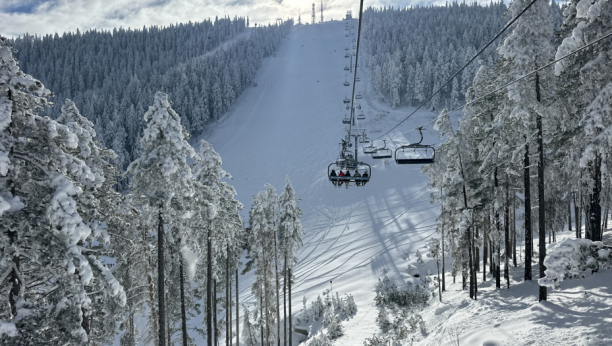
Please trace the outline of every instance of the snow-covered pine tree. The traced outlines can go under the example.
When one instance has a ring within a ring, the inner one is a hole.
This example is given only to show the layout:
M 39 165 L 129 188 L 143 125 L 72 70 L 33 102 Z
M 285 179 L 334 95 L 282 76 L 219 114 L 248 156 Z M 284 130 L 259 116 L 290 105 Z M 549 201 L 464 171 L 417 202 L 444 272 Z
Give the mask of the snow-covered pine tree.
M 195 158 L 197 154 L 188 142 L 188 135 L 181 124 L 179 115 L 173 110 L 166 94 L 161 92 L 156 92 L 154 104 L 144 115 L 147 126 L 140 141 L 142 148 L 141 156 L 131 163 L 126 171 L 126 175 L 131 175 L 130 190 L 138 198 L 138 202 L 148 205 L 155 214 L 147 215 L 152 219 L 157 219 L 157 229 L 158 293 L 157 291 L 159 330 L 158 338 L 160 346 L 166 345 L 165 274 L 165 238 L 169 236 L 164 230 L 166 226 L 178 221 L 188 209 L 190 197 L 195 193 L 191 179 L 192 173 L 186 158 Z
M 289 326 L 284 325 L 284 333 L 285 337 L 289 334 L 289 345 L 292 345 L 292 322 L 291 299 L 291 287 L 292 277 L 291 273 L 292 269 L 297 263 L 297 254 L 302 245 L 302 239 L 303 231 L 301 222 L 299 217 L 303 214 L 297 204 L 299 199 L 295 196 L 295 192 L 287 175 L 283 192 L 279 197 L 278 224 L 279 253 L 282 258 L 284 266 L 283 271 L 283 306 L 285 324 L 287 323 L 286 306 L 286 290 L 288 289 L 289 293 L 288 297 L 289 307 Z
M 84 188 L 95 188 L 104 178 L 100 165 L 90 169 L 82 157 L 88 155 L 88 130 L 77 134 L 72 130 L 84 129 L 74 124 L 66 126 L 37 113 L 49 105 L 45 97 L 52 94 L 41 82 L 22 72 L 13 56 L 13 50 L 5 38 L 0 38 L 0 177 L 0 211 L 2 227 L 0 234 L 0 290 L 6 299 L 0 303 L 0 318 L 13 332 L 1 334 L 0 341 L 4 344 L 79 344 L 88 342 L 91 329 L 89 318 L 93 309 L 115 311 L 125 304 L 125 292 L 98 254 L 87 250 L 99 240 L 105 242 L 108 238 L 102 229 L 88 226 L 82 218 L 79 200 Z M 109 341 L 115 331 L 102 330 L 96 333 L 100 340 Z M 92 296 L 93 292 L 102 292 L 100 299 Z
M 517 124 L 522 126 L 517 128 L 527 139 L 536 136 L 537 150 L 539 155 L 538 164 L 538 199 L 539 251 L 540 277 L 543 277 L 545 268 L 543 263 L 546 252 L 544 174 L 543 119 L 551 120 L 550 109 L 542 103 L 545 91 L 550 94 L 553 88 L 549 81 L 550 74 L 544 72 L 535 74 L 535 83 L 529 79 L 508 86 L 508 93 L 510 116 L 517 120 Z M 552 43 L 553 35 L 553 26 L 550 20 L 549 11 L 549 3 L 545 0 L 537 0 L 513 25 L 513 32 L 508 35 L 498 49 L 499 54 L 507 60 L 509 77 L 515 79 L 547 64 L 553 58 L 554 48 Z M 519 14 L 529 3 L 525 0 L 516 0 L 511 3 L 509 10 L 513 17 Z M 539 300 L 546 300 L 546 287 L 540 285 L 539 294 Z M 543 82 L 548 88 L 541 87 Z

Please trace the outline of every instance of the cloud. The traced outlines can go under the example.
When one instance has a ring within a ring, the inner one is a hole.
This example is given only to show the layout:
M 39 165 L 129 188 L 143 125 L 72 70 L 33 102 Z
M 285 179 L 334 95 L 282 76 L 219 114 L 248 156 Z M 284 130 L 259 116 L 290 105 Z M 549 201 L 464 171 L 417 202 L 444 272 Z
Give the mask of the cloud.
M 121 0 L 2 0 L 0 7 L 0 35 L 15 37 L 25 33 L 41 35 L 57 33 L 61 34 L 68 31 L 75 32 L 77 28 L 83 32 L 90 29 L 109 30 L 120 27 L 140 28 L 153 25 L 162 26 L 189 21 L 198 22 L 210 18 L 228 16 L 249 17 L 251 24 L 263 24 L 274 23 L 277 18 L 297 18 L 300 14 L 303 22 L 310 22 L 311 18 L 312 3 L 315 2 L 316 20 L 319 21 L 321 0 L 133 0 L 129 1 Z M 343 18 L 347 10 L 357 13 L 359 9 L 359 2 L 352 0 L 323 0 L 325 21 Z M 386 6 L 403 7 L 415 4 L 445 3 L 443 0 L 424 1 L 420 0 L 366 0 L 364 5 L 377 7 Z

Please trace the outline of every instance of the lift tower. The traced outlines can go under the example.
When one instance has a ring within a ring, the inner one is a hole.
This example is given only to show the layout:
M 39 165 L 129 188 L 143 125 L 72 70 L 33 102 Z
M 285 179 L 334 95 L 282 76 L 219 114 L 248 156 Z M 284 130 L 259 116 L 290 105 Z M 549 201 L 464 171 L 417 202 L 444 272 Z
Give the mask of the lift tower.
M 323 11 L 323 7 L 322 0 L 321 0 L 321 4 L 320 9 L 321 13 L 320 18 L 320 22 L 323 23 L 324 19 Z
M 315 3 L 312 3 L 312 20 L 311 24 L 315 24 L 316 17 L 315 12 Z

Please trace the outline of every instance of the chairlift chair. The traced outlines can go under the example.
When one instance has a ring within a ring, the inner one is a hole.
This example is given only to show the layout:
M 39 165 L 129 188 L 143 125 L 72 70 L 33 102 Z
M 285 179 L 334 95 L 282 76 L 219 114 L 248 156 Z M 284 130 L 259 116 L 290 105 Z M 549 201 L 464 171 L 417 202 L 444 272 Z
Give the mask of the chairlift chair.
M 357 99 L 362 99 L 363 97 L 361 93 L 359 93 L 354 97 Z
M 350 56 L 349 52 L 348 54 L 347 52 L 345 55 L 345 58 L 349 58 Z
M 345 97 L 343 101 L 345 104 L 349 104 L 350 103 L 350 99 L 347 97 Z
M 350 118 L 349 117 L 345 115 L 344 119 L 342 121 L 343 124 L 350 124 L 351 122 Z
M 355 81 L 358 82 L 360 81 L 360 79 L 359 75 L 357 75 Z
M 393 152 L 391 149 L 387 149 L 386 146 L 386 140 L 384 140 L 384 146 L 381 148 L 376 149 L 372 154 L 371 152 L 371 157 L 374 159 L 385 159 L 393 157 Z
M 345 51 L 348 51 L 349 49 L 349 47 L 345 47 Z
M 435 150 L 433 146 L 421 144 L 423 138 L 422 131 L 422 127 L 417 128 L 420 132 L 421 138 L 419 142 L 399 147 L 395 151 L 395 160 L 397 164 L 431 164 L 435 162 Z
M 371 154 L 375 152 L 376 152 L 376 147 L 374 147 L 373 143 L 368 146 L 363 147 L 363 150 L 364 154 Z
M 356 109 L 360 109 L 361 111 L 361 107 L 360 103 L 356 103 L 355 106 Z
M 344 69 L 345 71 L 349 71 L 350 67 L 349 69 L 349 66 L 345 66 Z
M 371 175 L 371 166 L 366 163 L 358 161 L 351 157 L 345 157 L 344 155 L 328 166 L 328 180 L 340 187 L 342 184 L 346 184 L 347 188 L 352 185 L 363 186 L 370 181 Z M 351 177 L 337 176 L 340 171 L 344 171 L 346 170 L 354 170 L 359 172 L 361 176 L 359 177 L 349 176 Z M 337 174 L 335 175 L 330 174 L 333 170 Z
M 364 114 L 363 113 L 362 111 L 358 116 L 357 114 L 357 120 L 365 120 L 366 118 Z
M 345 86 L 350 86 L 350 84 L 346 79 L 343 84 Z

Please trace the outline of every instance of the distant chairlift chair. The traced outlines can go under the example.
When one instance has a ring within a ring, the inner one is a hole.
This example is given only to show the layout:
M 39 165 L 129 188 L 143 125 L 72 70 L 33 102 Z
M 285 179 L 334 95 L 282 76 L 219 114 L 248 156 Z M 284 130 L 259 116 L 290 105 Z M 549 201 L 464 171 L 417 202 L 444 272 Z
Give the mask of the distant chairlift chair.
M 393 157 L 393 152 L 391 149 L 387 149 L 386 146 L 386 140 L 384 140 L 385 145 L 381 148 L 376 149 L 370 156 L 374 159 L 385 159 Z
M 395 151 L 395 160 L 397 164 L 431 164 L 435 162 L 435 150 L 433 146 L 429 145 L 425 145 L 421 144 L 423 138 L 422 131 L 422 127 L 417 128 L 420 132 L 421 138 L 419 142 L 399 147 Z

